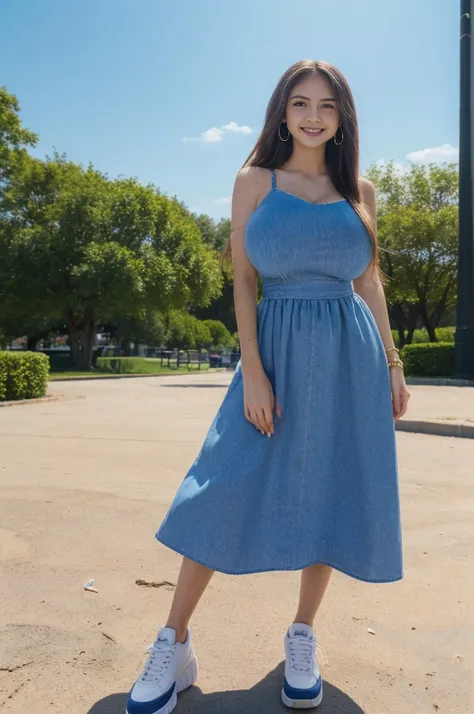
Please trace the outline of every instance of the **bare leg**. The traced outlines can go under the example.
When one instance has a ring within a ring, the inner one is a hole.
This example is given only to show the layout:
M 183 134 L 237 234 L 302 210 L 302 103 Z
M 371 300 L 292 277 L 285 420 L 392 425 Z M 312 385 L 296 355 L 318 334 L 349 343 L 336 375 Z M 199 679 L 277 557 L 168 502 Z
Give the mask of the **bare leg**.
M 315 564 L 303 570 L 301 576 L 300 595 L 298 608 L 294 622 L 303 623 L 312 627 L 314 622 L 315 617 L 324 595 L 332 572 L 332 568 L 322 564 Z
M 175 629 L 177 634 L 177 641 L 183 643 L 186 637 L 188 625 L 192 615 L 215 571 L 186 558 L 183 559 L 169 616 L 166 625 L 167 626 Z

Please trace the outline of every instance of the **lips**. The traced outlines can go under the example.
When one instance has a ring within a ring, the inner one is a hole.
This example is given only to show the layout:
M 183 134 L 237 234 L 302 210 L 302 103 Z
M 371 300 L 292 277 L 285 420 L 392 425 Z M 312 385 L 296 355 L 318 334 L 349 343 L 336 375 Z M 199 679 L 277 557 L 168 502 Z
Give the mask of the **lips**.
M 308 136 L 315 137 L 319 137 L 323 133 L 324 129 L 315 129 L 306 127 L 302 127 L 301 130 Z

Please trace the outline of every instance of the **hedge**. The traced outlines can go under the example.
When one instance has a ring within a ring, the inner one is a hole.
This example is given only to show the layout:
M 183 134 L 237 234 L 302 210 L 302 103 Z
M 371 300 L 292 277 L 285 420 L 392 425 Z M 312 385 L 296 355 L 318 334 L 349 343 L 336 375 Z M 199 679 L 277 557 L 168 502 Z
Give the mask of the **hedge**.
M 431 376 L 435 377 L 450 376 L 454 373 L 454 355 L 455 351 L 454 344 L 448 342 L 444 343 L 415 344 L 407 345 L 400 351 L 400 356 L 404 363 L 404 369 L 407 376 Z
M 146 362 L 145 358 L 135 357 L 98 357 L 96 365 L 96 369 L 101 372 L 121 374 L 129 374 L 146 373 Z M 159 369 L 159 362 L 157 363 L 151 363 L 152 371 L 156 371 L 157 365 Z
M 455 339 L 455 327 L 439 327 L 435 329 L 436 339 L 441 343 L 454 343 Z M 421 329 L 416 329 L 413 334 L 412 344 L 426 343 L 430 343 L 429 335 L 425 327 Z M 399 345 L 399 335 L 397 330 L 392 330 L 392 336 L 396 345 Z
M 42 397 L 46 395 L 49 372 L 49 358 L 44 354 L 33 352 L 22 352 L 6 351 L 0 353 L 0 401 L 10 401 Z
M 116 374 L 158 374 L 169 371 L 166 362 L 162 366 L 160 358 L 128 357 L 99 357 L 97 360 L 95 371 Z M 207 363 L 201 362 L 201 371 L 207 370 L 209 366 Z M 181 367 L 184 368 L 187 366 L 187 362 L 182 360 Z M 191 363 L 196 369 L 198 363 Z

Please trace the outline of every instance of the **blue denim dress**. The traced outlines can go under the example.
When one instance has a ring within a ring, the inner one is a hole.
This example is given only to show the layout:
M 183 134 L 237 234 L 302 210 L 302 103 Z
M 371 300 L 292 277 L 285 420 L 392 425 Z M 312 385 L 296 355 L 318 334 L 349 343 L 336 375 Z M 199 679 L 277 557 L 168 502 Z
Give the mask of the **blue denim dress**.
M 325 563 L 355 578 L 371 582 L 397 581 L 403 577 L 396 447 L 387 357 L 376 323 L 366 303 L 353 290 L 352 281 L 369 266 L 372 243 L 364 225 L 348 201 L 316 205 L 279 189 L 272 171 L 272 189 L 252 215 L 246 229 L 246 251 L 263 282 L 263 298 L 257 306 L 258 345 L 263 366 L 282 410 L 281 420 L 275 415 L 275 434 L 269 439 L 245 419 L 243 405 L 243 380 L 240 363 L 196 459 L 188 471 L 156 536 L 161 543 L 194 561 L 226 574 L 244 574 L 276 570 L 298 570 L 315 563 Z

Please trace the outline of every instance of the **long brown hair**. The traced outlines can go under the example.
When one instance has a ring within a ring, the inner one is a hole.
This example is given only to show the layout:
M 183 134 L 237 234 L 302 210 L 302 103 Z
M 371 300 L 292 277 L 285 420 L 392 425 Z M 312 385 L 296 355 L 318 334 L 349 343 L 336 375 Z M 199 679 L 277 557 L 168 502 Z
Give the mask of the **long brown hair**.
M 341 145 L 336 145 L 332 139 L 326 143 L 326 162 L 329 176 L 337 192 L 350 203 L 365 225 L 372 241 L 372 264 L 378 266 L 376 235 L 371 217 L 361 199 L 359 184 L 359 141 L 357 117 L 352 93 L 345 77 L 335 66 L 323 61 L 303 60 L 294 64 L 283 74 L 274 91 L 267 107 L 263 129 L 253 149 L 242 167 L 251 166 L 278 169 L 287 162 L 293 152 L 293 139 L 290 134 L 289 141 L 284 142 L 279 139 L 278 130 L 286 111 L 288 100 L 295 86 L 309 76 L 322 75 L 332 86 L 339 111 L 343 140 Z M 231 259 L 231 242 L 229 238 L 222 254 L 223 261 Z

